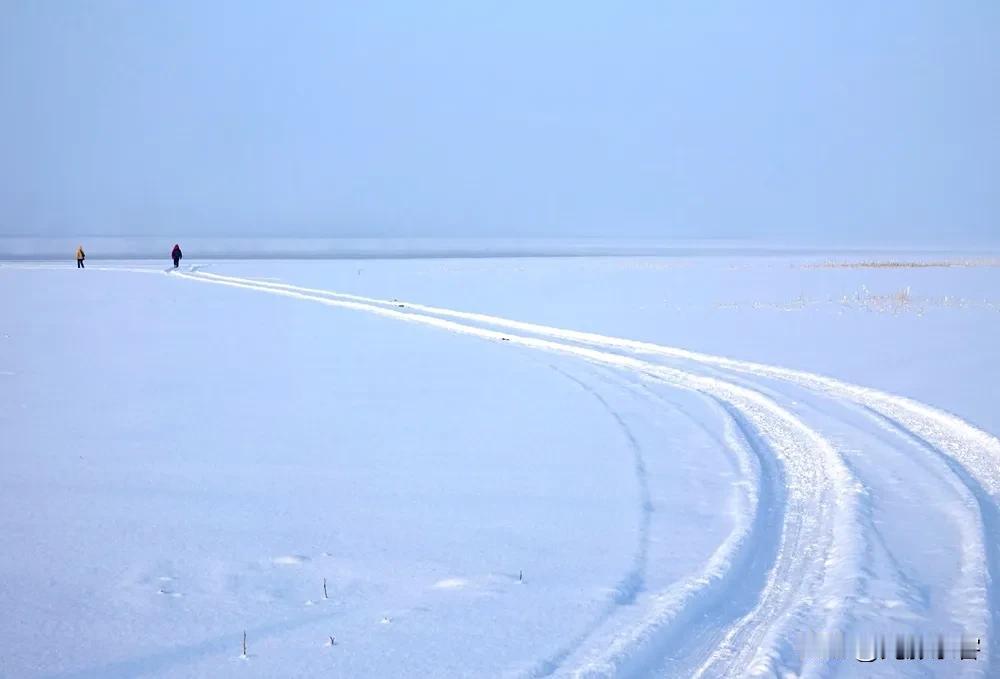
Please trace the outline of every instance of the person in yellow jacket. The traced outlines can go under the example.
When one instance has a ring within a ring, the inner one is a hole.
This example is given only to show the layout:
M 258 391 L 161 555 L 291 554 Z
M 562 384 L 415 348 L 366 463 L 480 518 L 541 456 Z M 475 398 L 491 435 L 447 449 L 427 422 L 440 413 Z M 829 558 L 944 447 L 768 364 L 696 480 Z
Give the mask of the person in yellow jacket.
M 76 257 L 78 268 L 85 268 L 84 265 L 85 253 L 81 244 L 76 251 Z

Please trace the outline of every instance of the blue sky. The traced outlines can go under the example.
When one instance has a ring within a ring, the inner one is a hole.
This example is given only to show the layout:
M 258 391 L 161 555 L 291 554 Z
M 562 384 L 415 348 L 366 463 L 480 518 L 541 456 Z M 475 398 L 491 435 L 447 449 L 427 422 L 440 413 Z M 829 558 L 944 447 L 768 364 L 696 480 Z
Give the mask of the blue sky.
M 1000 2 L 773 3 L 403 2 L 42 2 L 7 0 L 0 5 L 0 235 L 138 235 L 485 236 L 701 238 L 712 237 L 834 242 L 997 241 L 1000 227 Z

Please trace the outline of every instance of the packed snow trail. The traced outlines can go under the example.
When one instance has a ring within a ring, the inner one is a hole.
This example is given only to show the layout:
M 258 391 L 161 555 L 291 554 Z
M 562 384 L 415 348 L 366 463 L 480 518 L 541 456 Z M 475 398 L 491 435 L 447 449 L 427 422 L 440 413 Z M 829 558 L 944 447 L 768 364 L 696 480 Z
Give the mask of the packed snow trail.
M 815 629 L 839 630 L 848 604 L 860 588 L 860 543 L 856 531 L 857 499 L 860 488 L 833 447 L 797 418 L 757 392 L 724 381 L 593 348 L 461 324 L 450 320 L 356 301 L 286 289 L 281 285 L 213 275 L 174 272 L 174 276 L 198 282 L 259 291 L 373 314 L 527 348 L 572 356 L 709 395 L 726 404 L 747 423 L 743 433 L 759 440 L 755 447 L 758 455 L 772 455 L 780 461 L 785 497 L 777 556 L 752 612 L 738 621 L 741 629 L 755 642 L 749 658 L 741 654 L 723 662 L 723 674 L 743 675 L 749 665 L 758 674 L 772 673 L 791 662 L 790 638 L 806 620 Z M 740 587 L 739 572 L 732 567 L 753 545 L 747 525 L 725 542 L 699 573 L 654 597 L 649 616 L 640 624 L 620 632 L 606 647 L 588 656 L 575 671 L 581 676 L 647 674 L 656 670 L 673 647 L 669 643 L 695 615 L 703 599 L 717 599 L 726 588 Z M 809 611 L 809 602 L 818 599 L 829 603 L 821 618 Z
M 948 465 L 948 459 L 908 432 L 867 407 L 850 401 L 832 399 L 826 394 L 783 380 L 752 381 L 745 375 L 735 374 L 729 378 L 763 393 L 789 409 L 837 444 L 853 473 L 866 486 L 861 523 L 866 545 L 866 569 L 870 573 L 847 631 L 863 634 L 888 629 L 895 633 L 926 634 L 927 629 L 980 633 L 991 626 L 988 593 L 991 569 L 990 547 L 985 540 L 996 532 L 987 525 L 988 515 L 967 483 Z M 948 668 L 949 675 L 987 676 L 985 663 L 966 664 L 960 668 Z M 696 676 L 715 676 L 710 660 Z M 935 667 L 917 666 L 910 668 L 918 676 Z M 934 592 L 923 584 L 928 582 L 941 583 Z
M 589 655 L 553 669 L 562 672 L 575 668 L 578 675 L 643 675 L 666 665 L 673 673 L 683 666 L 699 676 L 739 676 L 749 673 L 771 673 L 794 664 L 785 654 L 791 632 L 837 630 L 849 625 L 849 608 L 866 588 L 859 551 L 872 548 L 859 534 L 872 532 L 871 506 L 857 496 L 869 494 L 833 445 L 767 394 L 742 381 L 739 376 L 794 384 L 824 399 L 852 402 L 870 412 L 875 426 L 907 438 L 927 455 L 944 459 L 944 486 L 961 495 L 965 513 L 955 521 L 964 525 L 962 578 L 954 619 L 989 637 L 996 624 L 987 601 L 996 597 L 986 592 L 989 575 L 996 570 L 996 545 L 981 538 L 995 523 L 1000 474 L 998 440 L 954 416 L 912 400 L 809 373 L 736 360 L 653 344 L 393 300 L 381 300 L 279 283 L 203 273 L 177 273 L 179 277 L 271 293 L 351 309 L 533 349 L 571 355 L 594 363 L 624 370 L 644 380 L 660 381 L 711 395 L 729 408 L 763 461 L 771 454 L 780 461 L 787 497 L 778 551 L 753 611 L 706 632 L 701 640 L 683 639 L 685 644 L 714 643 L 707 657 L 696 668 L 675 657 L 664 665 L 686 629 L 699 627 L 690 620 L 713 596 L 731 586 L 736 564 L 751 550 L 751 520 L 734 530 L 700 574 L 656 596 L 644 623 L 622 630 L 603 648 L 593 643 Z M 984 674 L 996 651 L 974 667 L 964 666 L 965 673 Z M 823 674 L 829 665 L 806 662 L 802 674 Z M 685 369 L 635 358 L 640 355 L 672 361 Z M 505 334 L 489 328 L 512 328 L 526 335 Z M 488 327 L 459 324 L 448 318 L 471 321 Z

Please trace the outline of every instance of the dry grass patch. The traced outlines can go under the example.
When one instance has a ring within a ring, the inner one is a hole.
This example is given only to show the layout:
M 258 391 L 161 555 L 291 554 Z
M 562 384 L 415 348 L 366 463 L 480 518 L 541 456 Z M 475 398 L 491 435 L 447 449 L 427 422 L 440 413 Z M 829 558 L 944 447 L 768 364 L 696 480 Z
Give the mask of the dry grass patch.
M 994 258 L 979 258 L 977 259 L 916 261 L 875 260 L 861 261 L 834 261 L 804 264 L 799 268 L 810 269 L 905 269 L 928 268 L 977 267 L 993 267 L 1000 266 L 1000 259 Z

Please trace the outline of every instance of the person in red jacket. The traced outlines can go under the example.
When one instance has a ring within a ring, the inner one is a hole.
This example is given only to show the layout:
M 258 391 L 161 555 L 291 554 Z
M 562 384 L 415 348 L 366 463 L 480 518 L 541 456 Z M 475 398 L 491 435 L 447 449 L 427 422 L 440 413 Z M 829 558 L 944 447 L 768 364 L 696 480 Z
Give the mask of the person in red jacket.
M 173 248 L 171 253 L 171 257 L 173 261 L 174 268 L 178 268 L 179 262 L 183 255 L 181 250 L 179 244 L 175 244 Z

